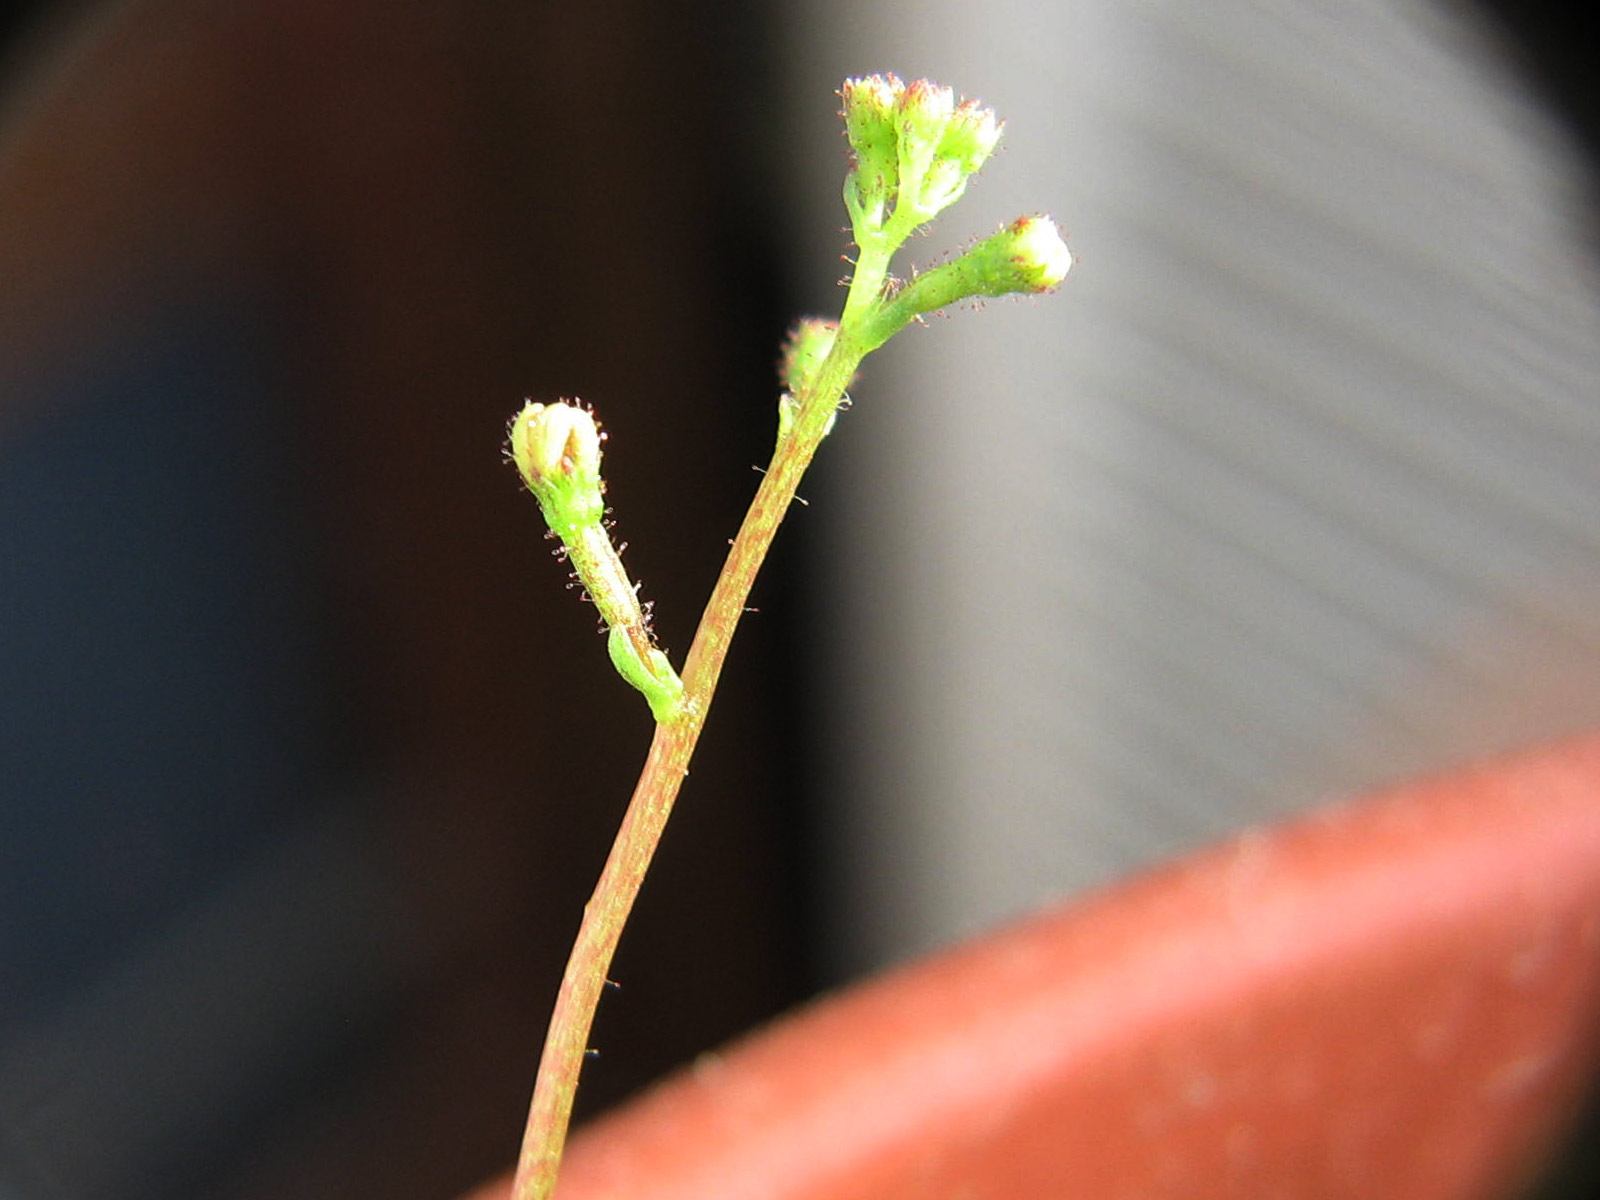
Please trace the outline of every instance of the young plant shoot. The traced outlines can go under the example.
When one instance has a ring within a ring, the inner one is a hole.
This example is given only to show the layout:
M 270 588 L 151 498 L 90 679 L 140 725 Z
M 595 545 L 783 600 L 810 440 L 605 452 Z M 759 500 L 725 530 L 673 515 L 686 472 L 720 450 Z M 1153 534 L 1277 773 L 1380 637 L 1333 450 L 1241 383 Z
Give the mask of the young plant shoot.
M 730 644 L 758 570 L 821 440 L 828 434 L 863 358 L 920 317 L 968 298 L 1049 292 L 1066 278 L 1072 258 L 1049 217 L 1022 216 L 957 257 L 902 283 L 889 275 L 890 262 L 908 238 L 959 198 L 1000 140 L 1001 126 L 993 112 L 924 79 L 905 84 L 891 73 L 846 80 L 840 93 L 852 160 L 843 193 L 858 254 L 840 319 L 807 318 L 797 324 L 784 351 L 775 452 L 718 577 L 680 676 L 652 637 L 644 611 L 605 527 L 599 429 L 590 411 L 571 403 L 528 403 L 511 423 L 511 457 L 607 626 L 610 658 L 622 677 L 645 696 L 657 724 L 647 759 L 568 960 L 545 1043 L 512 1192 L 513 1200 L 547 1200 L 554 1188 L 593 1016 L 618 941 L 687 769 Z

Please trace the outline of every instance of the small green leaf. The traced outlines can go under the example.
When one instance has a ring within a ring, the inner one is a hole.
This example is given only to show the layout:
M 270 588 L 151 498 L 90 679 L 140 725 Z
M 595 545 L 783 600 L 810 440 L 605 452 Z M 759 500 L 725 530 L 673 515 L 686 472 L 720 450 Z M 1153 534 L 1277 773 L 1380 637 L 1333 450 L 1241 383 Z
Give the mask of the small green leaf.
M 611 628 L 608 634 L 608 651 L 614 666 L 626 681 L 643 693 L 657 722 L 667 722 L 675 716 L 684 690 L 682 682 L 663 653 L 652 646 L 641 656 L 627 630 L 619 626 Z

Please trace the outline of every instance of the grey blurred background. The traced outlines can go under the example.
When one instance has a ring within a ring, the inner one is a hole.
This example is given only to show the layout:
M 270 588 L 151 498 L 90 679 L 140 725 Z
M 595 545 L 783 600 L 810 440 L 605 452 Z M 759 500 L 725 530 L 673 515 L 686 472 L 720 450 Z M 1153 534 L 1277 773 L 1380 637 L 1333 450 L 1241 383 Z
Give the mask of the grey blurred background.
M 615 679 L 498 452 L 504 422 L 523 396 L 582 395 L 607 421 L 611 500 L 669 649 L 680 654 L 772 437 L 775 345 L 793 314 L 838 308 L 844 156 L 832 92 L 849 73 L 929 74 L 993 105 L 1009 122 L 1004 152 L 913 256 L 924 263 L 1024 210 L 1055 213 L 1080 260 L 1060 296 L 955 313 L 872 360 L 761 585 L 685 798 L 615 970 L 583 1096 L 586 1113 L 818 990 L 1240 827 L 1361 788 L 1588 726 L 1600 719 L 1600 506 L 1592 40 L 1553 5 L 1210 3 L 702 5 L 126 0 L 17 9 L 0 92 L 0 1200 L 452 1195 L 510 1162 L 560 961 L 649 735 L 643 705 Z
M 926 260 L 1022 211 L 1053 210 L 1080 260 L 1061 296 L 957 314 L 926 334 L 900 338 L 874 363 L 829 461 L 836 471 L 818 515 L 838 553 L 839 585 L 818 596 L 835 658 L 819 699 L 829 808 L 832 926 L 851 969 L 923 949 L 1246 824 L 1367 787 L 1593 725 L 1600 717 L 1600 337 L 1591 164 L 1483 9 L 1406 0 L 1322 5 L 1071 0 L 1049 5 L 850 4 L 826 22 L 791 9 L 789 36 L 805 50 L 787 76 L 797 99 L 878 64 L 959 84 L 1011 119 L 1003 152 L 919 252 Z M 825 236 L 838 203 L 830 177 L 792 204 L 808 301 L 824 307 L 836 269 Z M 791 119 L 820 162 L 837 136 L 815 105 Z

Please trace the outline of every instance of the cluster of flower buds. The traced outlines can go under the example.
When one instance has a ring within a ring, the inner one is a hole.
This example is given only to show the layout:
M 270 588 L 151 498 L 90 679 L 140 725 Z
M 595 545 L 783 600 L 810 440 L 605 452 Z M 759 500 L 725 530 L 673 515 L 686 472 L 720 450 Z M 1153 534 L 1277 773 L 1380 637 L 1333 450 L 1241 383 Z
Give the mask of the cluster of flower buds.
M 892 220 L 903 237 L 957 200 L 971 177 L 985 164 L 1000 138 L 1001 127 L 993 112 L 968 99 L 957 103 L 953 91 L 924 79 L 905 84 L 891 73 L 846 80 L 841 90 L 846 133 L 856 160 L 845 185 L 845 199 L 857 237 L 884 229 Z

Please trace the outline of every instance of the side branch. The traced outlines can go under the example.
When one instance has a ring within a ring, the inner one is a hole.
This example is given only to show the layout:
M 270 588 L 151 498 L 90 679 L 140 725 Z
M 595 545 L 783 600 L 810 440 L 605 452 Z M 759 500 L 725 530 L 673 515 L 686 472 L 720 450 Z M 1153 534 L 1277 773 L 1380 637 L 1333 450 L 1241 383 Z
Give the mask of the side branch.
M 860 360 L 835 365 L 830 355 L 790 434 L 779 446 L 736 537 L 700 622 L 685 666 L 683 695 L 672 717 L 658 723 L 649 754 L 599 881 L 587 905 L 559 990 L 542 1053 L 512 1192 L 512 1200 L 548 1200 L 554 1189 L 594 1015 L 620 938 L 668 819 L 700 735 L 734 633 L 758 573 L 847 382 Z

